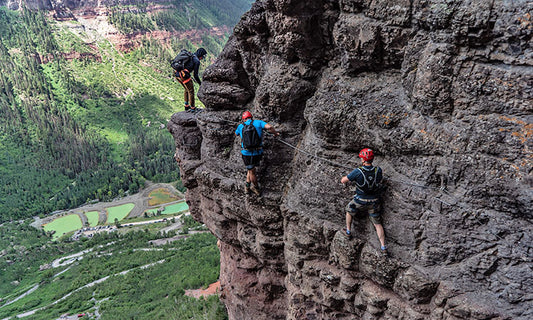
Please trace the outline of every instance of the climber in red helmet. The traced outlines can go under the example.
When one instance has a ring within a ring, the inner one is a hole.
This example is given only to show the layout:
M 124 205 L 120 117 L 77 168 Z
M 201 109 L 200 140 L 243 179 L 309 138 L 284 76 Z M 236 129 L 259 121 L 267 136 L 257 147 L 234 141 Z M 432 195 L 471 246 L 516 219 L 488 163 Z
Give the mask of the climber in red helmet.
M 380 193 L 382 189 L 381 183 L 383 179 L 383 174 L 381 168 L 373 166 L 374 154 L 373 150 L 366 148 L 360 151 L 359 156 L 362 162 L 362 166 L 358 167 L 346 176 L 342 177 L 341 183 L 345 184 L 351 182 L 356 183 L 356 193 L 353 198 L 346 207 L 346 228 L 342 231 L 349 239 L 352 235 L 351 230 L 352 216 L 360 212 L 368 212 L 369 217 L 375 228 L 381 245 L 381 251 L 384 256 L 388 255 L 385 240 L 385 235 L 382 223 L 380 197 Z
M 261 193 L 256 174 L 256 166 L 258 166 L 262 158 L 263 151 L 262 147 L 263 131 L 265 129 L 276 136 L 280 135 L 275 129 L 275 128 L 264 121 L 260 120 L 254 120 L 250 111 L 245 111 L 242 115 L 242 122 L 237 128 L 235 132 L 236 135 L 241 137 L 241 149 L 242 158 L 247 169 L 245 192 L 247 194 L 251 191 L 258 195 Z

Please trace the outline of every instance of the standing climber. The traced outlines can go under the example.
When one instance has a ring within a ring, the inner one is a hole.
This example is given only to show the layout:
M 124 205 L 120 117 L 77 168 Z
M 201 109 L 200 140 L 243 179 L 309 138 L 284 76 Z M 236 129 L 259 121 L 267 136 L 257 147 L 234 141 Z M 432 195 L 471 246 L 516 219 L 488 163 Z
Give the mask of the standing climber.
M 262 147 L 263 129 L 265 129 L 276 136 L 280 136 L 274 127 L 261 120 L 254 120 L 251 112 L 245 111 L 242 115 L 242 119 L 243 123 L 239 124 L 235 132 L 236 135 L 241 137 L 242 157 L 247 170 L 245 193 L 247 194 L 251 191 L 260 196 L 260 188 L 257 179 L 255 166 L 258 166 L 262 158 L 263 151 Z
M 184 101 L 185 111 L 194 113 L 200 110 L 195 107 L 195 98 L 194 85 L 191 76 L 192 71 L 194 79 L 201 86 L 201 81 L 199 77 L 199 71 L 200 61 L 205 58 L 207 51 L 203 48 L 199 48 L 194 54 L 184 49 L 172 60 L 171 65 L 175 71 L 174 70 L 174 75 L 183 87 L 184 89 Z
M 380 199 L 380 191 L 383 189 L 381 183 L 383 179 L 383 174 L 381 168 L 373 166 L 374 152 L 368 148 L 360 150 L 359 156 L 362 162 L 362 166 L 357 168 L 346 176 L 342 177 L 341 183 L 345 184 L 349 182 L 355 182 L 356 186 L 356 193 L 353 198 L 346 207 L 346 229 L 343 229 L 344 234 L 349 238 L 351 237 L 351 230 L 352 216 L 360 212 L 368 212 L 370 220 L 373 224 L 376 230 L 381 246 L 381 251 L 384 256 L 388 255 L 385 240 L 385 235 L 382 223 Z

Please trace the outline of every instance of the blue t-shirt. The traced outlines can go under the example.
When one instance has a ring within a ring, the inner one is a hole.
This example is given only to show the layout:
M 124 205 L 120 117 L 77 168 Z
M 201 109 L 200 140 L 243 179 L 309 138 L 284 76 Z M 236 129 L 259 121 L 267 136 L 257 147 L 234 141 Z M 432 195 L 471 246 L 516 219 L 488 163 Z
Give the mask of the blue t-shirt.
M 262 139 L 263 137 L 263 130 L 265 127 L 267 123 L 265 121 L 259 120 L 253 120 L 253 125 L 256 129 L 260 138 Z M 250 150 L 245 150 L 241 140 L 241 154 L 246 156 L 257 155 L 261 155 L 263 152 L 262 148 L 257 149 L 252 151 Z M 241 137 L 242 140 L 242 132 L 244 125 L 240 123 L 235 132 L 235 134 Z M 251 120 L 253 119 L 248 119 L 245 123 L 246 124 L 250 124 Z
M 377 167 L 377 172 L 374 166 L 370 165 L 371 166 L 365 166 L 359 167 L 362 169 L 356 168 L 346 176 L 351 181 L 356 183 L 356 194 L 354 197 L 356 200 L 357 198 L 364 199 L 375 199 L 379 196 L 375 194 L 368 194 L 363 191 L 360 187 L 365 184 L 365 177 L 361 170 L 368 171 L 372 171 L 372 177 L 375 177 L 376 181 L 376 185 L 380 184 L 382 180 L 382 172 L 381 168 Z

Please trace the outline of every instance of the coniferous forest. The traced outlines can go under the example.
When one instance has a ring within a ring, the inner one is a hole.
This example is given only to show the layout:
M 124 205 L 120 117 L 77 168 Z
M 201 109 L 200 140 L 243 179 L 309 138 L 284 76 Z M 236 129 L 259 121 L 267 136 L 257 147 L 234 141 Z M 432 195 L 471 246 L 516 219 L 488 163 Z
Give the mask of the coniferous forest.
M 79 32 L 79 21 L 62 22 L 53 20 L 47 12 L 22 9 L 14 11 L 0 5 L 0 142 L 0 222 L 46 214 L 57 210 L 73 208 L 91 201 L 108 201 L 116 197 L 137 192 L 147 180 L 158 182 L 177 182 L 180 174 L 173 158 L 174 143 L 165 126 L 172 113 L 182 110 L 182 88 L 171 76 L 169 61 L 182 47 L 194 50 L 199 46 L 206 48 L 209 55 L 202 68 L 214 60 L 229 36 L 218 37 L 206 33 L 199 43 L 178 37 L 172 39 L 170 44 L 161 42 L 146 35 L 129 51 L 120 51 L 106 38 L 91 37 Z M 233 26 L 252 1 L 220 1 L 198 0 L 190 2 L 174 1 L 173 9 L 147 14 L 146 5 L 115 7 L 110 9 L 109 22 L 123 35 L 133 32 L 164 30 L 175 32 L 197 28 L 207 28 L 220 25 Z
M 208 233 L 200 233 L 160 246 L 154 246 L 149 243 L 158 239 L 172 237 L 173 235 L 148 228 L 97 235 L 90 239 L 84 238 L 80 241 L 63 241 L 52 244 L 45 234 L 27 224 L 16 222 L 4 222 L 0 236 L 0 247 L 7 247 L 0 260 L 0 318 L 13 317 L 27 313 L 23 318 L 37 320 L 57 319 L 64 314 L 92 314 L 84 319 L 94 319 L 97 312 L 99 319 L 176 319 L 228 319 L 224 308 L 216 296 L 211 296 L 206 299 L 197 299 L 185 295 L 185 290 L 201 288 L 217 280 L 219 273 L 219 255 L 215 237 Z M 77 259 L 68 259 L 73 253 Z M 11 246 L 14 241 L 17 245 Z
M 164 222 L 146 224 L 139 227 L 122 227 L 116 222 L 116 232 L 101 232 L 78 239 L 70 238 L 73 232 L 53 241 L 50 232 L 35 227 L 33 216 L 47 217 L 58 210 L 72 209 L 93 202 L 108 201 L 139 192 L 147 181 L 173 183 L 181 190 L 179 171 L 174 158 L 175 146 L 166 124 L 173 113 L 183 110 L 183 90 L 173 77 L 169 62 L 183 47 L 193 51 L 202 46 L 208 51 L 207 59 L 202 61 L 201 72 L 216 59 L 228 38 L 231 29 L 253 1 L 249 0 L 176 0 L 160 5 L 165 9 L 149 10 L 147 3 L 108 7 L 105 26 L 117 34 L 113 40 L 82 18 L 54 19 L 55 12 L 24 9 L 11 10 L 0 0 L 0 147 L 0 318 L 55 319 L 68 314 L 93 319 L 228 319 L 225 309 L 216 295 L 203 300 L 185 295 L 185 290 L 204 288 L 218 279 L 220 259 L 215 237 L 188 216 L 173 217 Z M 155 30 L 171 36 L 164 39 L 152 35 Z M 148 216 L 136 220 L 151 220 Z

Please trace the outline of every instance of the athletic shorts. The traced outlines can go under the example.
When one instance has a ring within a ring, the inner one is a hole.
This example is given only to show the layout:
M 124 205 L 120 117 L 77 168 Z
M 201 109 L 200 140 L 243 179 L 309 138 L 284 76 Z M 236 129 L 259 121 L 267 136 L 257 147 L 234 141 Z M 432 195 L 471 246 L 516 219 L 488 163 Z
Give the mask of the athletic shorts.
M 381 212 L 381 208 L 379 200 L 374 202 L 362 203 L 363 202 L 360 198 L 358 203 L 353 198 L 347 205 L 345 209 L 347 213 L 353 216 L 360 212 L 367 212 L 369 216 L 370 221 L 374 224 L 382 224 L 382 218 L 380 212 Z
M 262 154 L 258 155 L 254 155 L 250 156 L 242 155 L 242 158 L 247 169 L 247 170 L 251 170 L 253 169 L 260 164 L 260 162 L 262 159 Z

